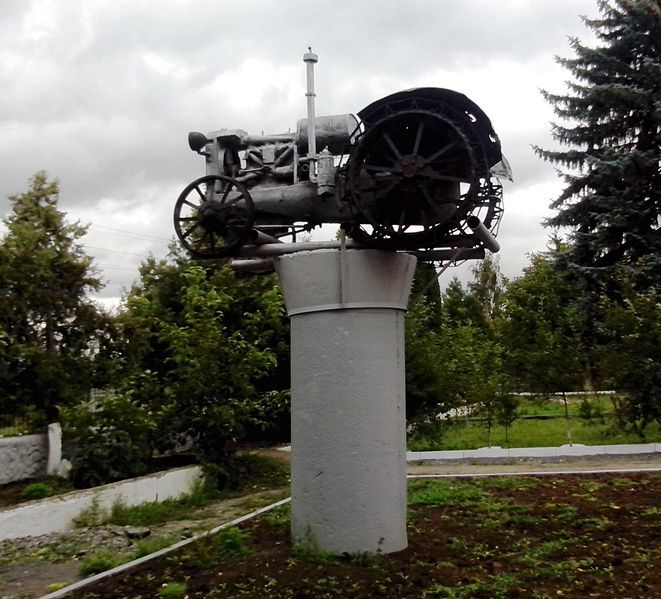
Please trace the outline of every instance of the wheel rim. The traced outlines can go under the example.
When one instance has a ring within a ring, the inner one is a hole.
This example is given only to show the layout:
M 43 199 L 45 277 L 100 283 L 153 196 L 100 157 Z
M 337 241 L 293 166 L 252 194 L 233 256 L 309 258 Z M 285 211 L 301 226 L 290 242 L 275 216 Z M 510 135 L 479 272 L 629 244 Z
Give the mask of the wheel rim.
M 194 181 L 183 190 L 175 204 L 174 219 L 175 231 L 180 242 L 193 256 L 200 258 L 215 258 L 232 255 L 245 243 L 254 223 L 254 207 L 252 199 L 246 188 L 233 178 L 220 175 L 209 175 Z
M 447 236 L 449 224 L 458 220 L 470 210 L 471 200 L 477 195 L 479 167 L 471 144 L 459 127 L 450 120 L 433 112 L 422 110 L 409 110 L 386 117 L 369 129 L 358 143 L 349 160 L 348 189 L 351 200 L 371 230 L 360 227 L 355 228 L 356 237 L 384 246 L 406 249 L 413 247 L 432 246 L 438 242 L 439 235 Z

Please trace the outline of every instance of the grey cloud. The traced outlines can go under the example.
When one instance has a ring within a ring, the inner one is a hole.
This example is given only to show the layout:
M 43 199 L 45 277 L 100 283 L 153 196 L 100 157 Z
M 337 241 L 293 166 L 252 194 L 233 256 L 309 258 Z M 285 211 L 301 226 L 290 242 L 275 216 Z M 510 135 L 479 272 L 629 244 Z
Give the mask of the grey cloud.
M 60 179 L 63 206 L 89 216 L 102 199 L 115 201 L 117 220 L 133 206 L 143 206 L 153 222 L 136 223 L 137 228 L 169 227 L 169 216 L 178 189 L 203 173 L 203 162 L 186 147 L 187 131 L 233 127 L 274 133 L 294 126 L 305 110 L 302 54 L 309 43 L 320 56 L 317 84 L 319 113 L 356 112 L 375 99 L 374 85 L 411 85 L 429 71 L 478 68 L 494 58 L 523 64 L 554 53 L 569 54 L 564 36 L 585 31 L 577 16 L 580 12 L 594 13 L 594 0 L 541 0 L 537 2 L 421 0 L 366 0 L 351 3 L 326 0 L 253 1 L 248 10 L 245 3 L 211 0 L 158 3 L 137 0 L 108 2 L 50 2 L 51 17 L 39 38 L 24 23 L 32 3 L 5 0 L 0 28 L 0 213 L 7 213 L 7 195 L 25 190 L 28 177 L 41 168 Z M 276 87 L 265 91 L 250 110 L 229 101 L 234 91 L 213 86 L 218 77 L 252 57 L 261 57 L 277 67 L 290 66 L 300 70 L 300 90 Z M 554 177 L 551 167 L 534 157 L 529 146 L 548 139 L 548 123 L 540 123 L 525 134 L 494 123 L 516 173 L 515 190 Z M 501 89 L 488 89 L 485 96 L 511 94 L 526 81 L 511 80 L 503 72 Z M 158 72 L 144 61 L 148 54 L 173 63 L 175 72 Z

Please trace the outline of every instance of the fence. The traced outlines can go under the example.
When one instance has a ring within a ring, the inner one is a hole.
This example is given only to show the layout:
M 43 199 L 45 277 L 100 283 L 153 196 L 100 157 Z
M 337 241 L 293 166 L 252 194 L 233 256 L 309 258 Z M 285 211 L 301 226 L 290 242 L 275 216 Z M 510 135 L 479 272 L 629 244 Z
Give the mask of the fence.
M 35 415 L 14 416 L 0 415 L 0 437 L 24 436 L 24 435 L 45 433 L 46 429 L 46 424 L 43 419 Z

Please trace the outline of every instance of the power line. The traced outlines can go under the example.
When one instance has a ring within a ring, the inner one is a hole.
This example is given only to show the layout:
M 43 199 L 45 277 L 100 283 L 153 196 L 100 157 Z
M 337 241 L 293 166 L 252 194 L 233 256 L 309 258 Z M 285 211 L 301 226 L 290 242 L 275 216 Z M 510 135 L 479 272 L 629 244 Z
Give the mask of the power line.
M 144 240 L 155 240 L 164 242 L 169 243 L 171 239 L 140 233 L 133 232 L 114 228 L 92 224 L 88 226 L 93 229 L 98 230 L 101 232 L 109 232 L 124 235 L 124 236 L 136 238 Z
M 148 257 L 142 254 L 138 254 L 121 250 L 112 249 L 93 246 L 85 244 L 82 244 L 84 248 L 109 252 L 112 253 L 117 253 L 148 259 Z
M 115 265 L 97 264 L 98 267 L 105 269 L 122 271 L 126 272 L 137 273 L 137 267 L 131 267 Z

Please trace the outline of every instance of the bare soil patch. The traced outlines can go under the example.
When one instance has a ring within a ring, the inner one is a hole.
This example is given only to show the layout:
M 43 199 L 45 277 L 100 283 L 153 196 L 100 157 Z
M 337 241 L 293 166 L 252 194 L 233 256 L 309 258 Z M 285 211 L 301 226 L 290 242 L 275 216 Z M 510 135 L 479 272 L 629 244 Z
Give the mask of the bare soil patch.
M 311 547 L 291 547 L 288 512 L 282 508 L 227 532 L 203 540 L 116 577 L 110 578 L 71 595 L 76 598 L 223 597 L 279 598 L 371 597 L 406 598 L 434 597 L 479 598 L 519 597 L 524 598 L 661 597 L 661 475 L 641 473 L 471 479 L 430 479 L 410 481 L 409 547 L 404 551 L 384 556 L 348 555 L 340 557 L 320 554 Z

